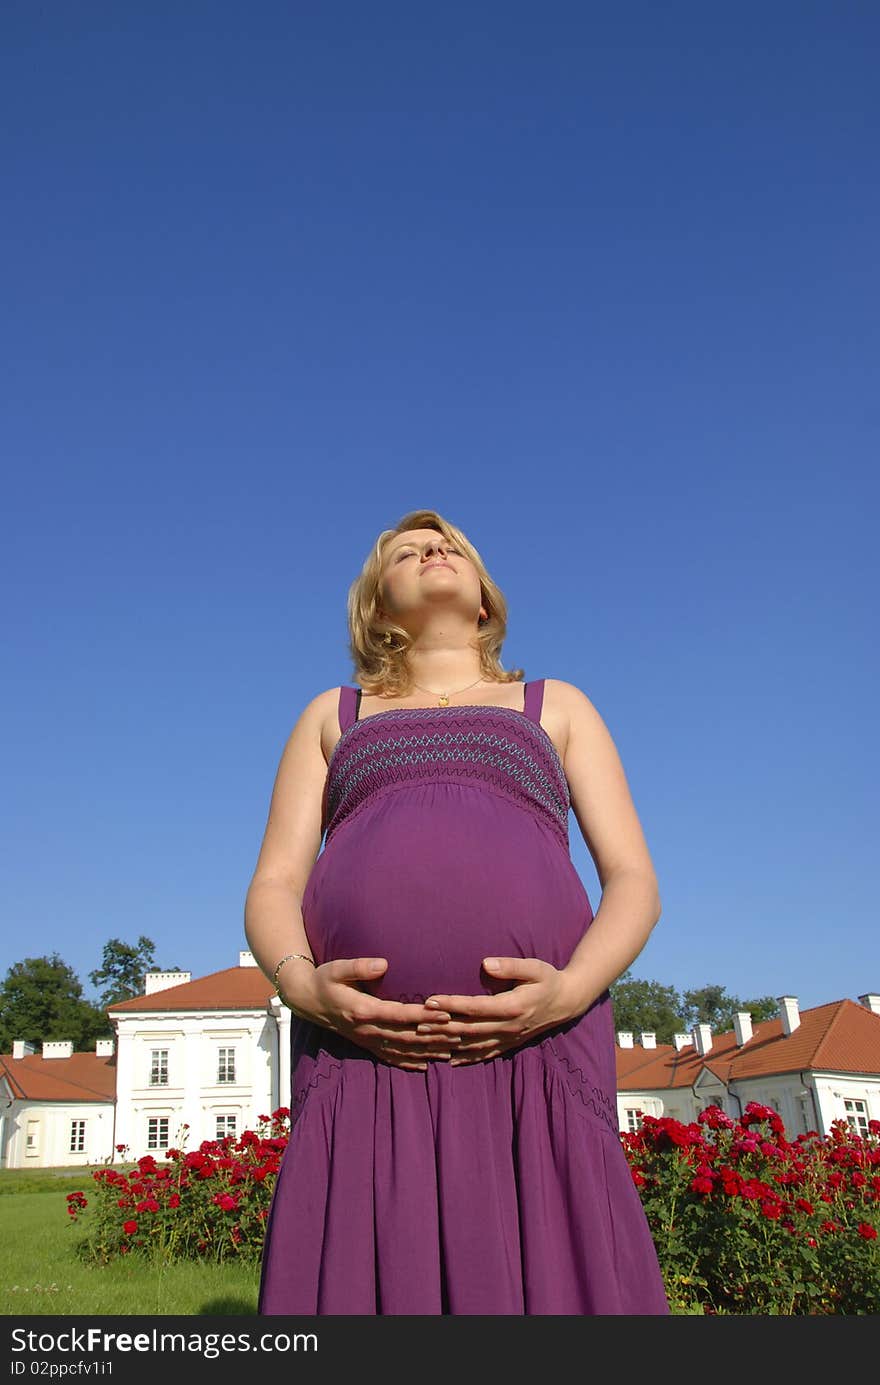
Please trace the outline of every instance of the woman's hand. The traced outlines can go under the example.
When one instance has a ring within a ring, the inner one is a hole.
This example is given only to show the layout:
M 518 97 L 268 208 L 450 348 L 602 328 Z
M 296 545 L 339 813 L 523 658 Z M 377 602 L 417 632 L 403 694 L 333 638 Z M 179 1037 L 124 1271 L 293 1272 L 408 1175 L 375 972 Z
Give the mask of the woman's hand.
M 448 1059 L 461 1042 L 457 1037 L 451 1041 L 443 1032 L 443 1023 L 451 1018 L 446 1012 L 420 1004 L 400 1003 L 379 999 L 360 989 L 360 982 L 377 980 L 388 967 L 385 959 L 358 958 L 330 961 L 314 968 L 289 966 L 282 972 L 279 984 L 284 1001 L 295 1015 L 340 1034 L 390 1065 L 407 1069 L 426 1070 L 428 1059 Z M 431 1033 L 421 1032 L 416 1026 L 431 1020 Z
M 451 1012 L 452 1020 L 442 1021 L 435 1030 L 433 1021 L 418 1023 L 417 1033 L 443 1034 L 448 1042 L 459 1036 L 459 1049 L 451 1061 L 452 1066 L 491 1060 L 516 1047 L 536 1034 L 566 1022 L 581 1013 L 570 975 L 544 961 L 532 958 L 496 958 L 483 960 L 484 969 L 495 979 L 511 979 L 516 983 L 512 989 L 491 996 L 434 995 L 426 999 L 426 1009 L 442 1017 Z

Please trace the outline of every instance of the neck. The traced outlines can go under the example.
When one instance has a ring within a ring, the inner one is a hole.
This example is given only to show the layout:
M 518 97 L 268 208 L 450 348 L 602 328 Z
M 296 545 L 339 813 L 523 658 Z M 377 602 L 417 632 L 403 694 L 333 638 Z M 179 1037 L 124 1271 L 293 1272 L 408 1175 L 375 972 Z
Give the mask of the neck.
M 427 650 L 413 647 L 408 651 L 408 663 L 415 683 L 423 689 L 440 693 L 468 687 L 481 679 L 482 672 L 477 651 L 471 648 L 438 647 Z
M 414 681 L 424 689 L 447 692 L 466 687 L 480 680 L 482 673 L 478 644 L 475 639 L 474 623 L 471 619 L 463 620 L 453 611 L 432 611 L 412 631 L 413 641 L 408 650 L 407 659 Z

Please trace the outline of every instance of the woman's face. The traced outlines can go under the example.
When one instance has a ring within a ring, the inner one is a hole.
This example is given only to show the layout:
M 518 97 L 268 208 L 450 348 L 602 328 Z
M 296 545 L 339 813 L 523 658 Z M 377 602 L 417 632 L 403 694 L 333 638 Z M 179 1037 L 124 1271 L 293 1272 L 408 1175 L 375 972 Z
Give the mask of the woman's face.
M 391 619 L 405 625 L 408 615 L 422 614 L 431 607 L 452 608 L 472 618 L 475 625 L 481 614 L 487 614 L 485 606 L 481 604 L 481 588 L 477 568 L 455 544 L 434 529 L 417 529 L 395 535 L 384 548 L 379 587 L 380 609 Z

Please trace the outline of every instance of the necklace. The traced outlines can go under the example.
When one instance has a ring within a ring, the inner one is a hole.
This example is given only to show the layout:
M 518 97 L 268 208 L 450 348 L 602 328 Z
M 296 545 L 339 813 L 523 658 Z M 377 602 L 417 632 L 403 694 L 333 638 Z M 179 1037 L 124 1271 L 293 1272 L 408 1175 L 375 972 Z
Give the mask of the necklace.
M 419 684 L 414 684 L 415 687 L 430 694 L 439 698 L 437 705 L 441 707 L 445 707 L 449 705 L 450 696 L 458 695 L 460 693 L 466 691 L 475 686 L 482 681 L 482 677 L 470 685 L 465 688 L 460 689 L 450 693 L 443 692 L 438 694 L 436 691 L 423 688 Z

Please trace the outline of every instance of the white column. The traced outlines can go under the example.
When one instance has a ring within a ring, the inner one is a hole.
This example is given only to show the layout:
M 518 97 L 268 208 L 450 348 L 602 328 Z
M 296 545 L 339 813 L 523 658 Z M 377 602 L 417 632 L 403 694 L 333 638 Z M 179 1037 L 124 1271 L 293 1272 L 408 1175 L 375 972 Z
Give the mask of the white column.
M 272 1110 L 282 1106 L 289 1107 L 291 1099 L 291 1063 L 290 1042 L 291 1012 L 277 996 L 271 999 L 270 1006 L 276 1022 L 277 1040 L 277 1062 L 274 1067 L 272 1086 Z
M 129 1145 L 128 1158 L 138 1158 L 142 1151 L 139 1138 L 141 1134 L 135 1127 L 134 1100 L 133 1089 L 135 1085 L 134 1027 L 116 1019 L 117 1045 L 116 1088 L 116 1124 L 113 1136 L 114 1151 L 113 1162 L 122 1162 L 126 1156 L 116 1153 L 115 1144 Z

